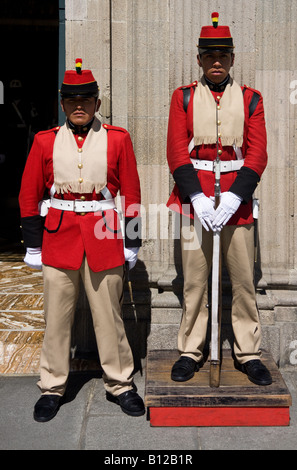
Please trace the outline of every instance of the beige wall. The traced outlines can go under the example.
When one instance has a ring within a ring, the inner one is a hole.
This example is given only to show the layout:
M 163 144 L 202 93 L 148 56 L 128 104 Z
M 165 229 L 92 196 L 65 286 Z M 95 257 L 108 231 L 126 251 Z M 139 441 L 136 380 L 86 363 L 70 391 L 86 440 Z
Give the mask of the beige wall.
M 260 257 L 259 274 L 260 278 L 259 303 L 264 335 L 264 345 L 273 350 L 275 357 L 284 363 L 289 363 L 290 341 L 297 340 L 296 203 L 296 124 L 297 114 L 297 56 L 296 52 L 297 36 L 296 20 L 297 0 L 227 0 L 223 2 L 209 0 L 79 0 L 66 0 L 66 51 L 67 67 L 72 67 L 76 57 L 83 56 L 83 66 L 92 68 L 100 84 L 102 101 L 101 116 L 104 121 L 127 128 L 133 140 L 141 180 L 144 217 L 148 212 L 149 204 L 166 204 L 173 183 L 166 163 L 166 145 L 167 123 L 171 94 L 176 87 L 190 82 L 200 77 L 196 61 L 196 46 L 201 26 L 211 24 L 210 15 L 212 11 L 220 11 L 220 24 L 229 24 L 234 38 L 236 59 L 232 74 L 237 81 L 260 90 L 263 94 L 268 134 L 269 163 L 257 192 L 261 202 L 259 229 L 260 237 Z M 159 240 L 149 234 L 147 228 L 140 254 L 140 278 L 148 277 L 151 296 L 152 315 L 149 342 L 152 347 L 175 347 L 175 338 L 180 316 L 180 302 L 181 282 L 178 251 L 173 240 Z M 165 225 L 171 233 L 171 219 L 165 216 Z

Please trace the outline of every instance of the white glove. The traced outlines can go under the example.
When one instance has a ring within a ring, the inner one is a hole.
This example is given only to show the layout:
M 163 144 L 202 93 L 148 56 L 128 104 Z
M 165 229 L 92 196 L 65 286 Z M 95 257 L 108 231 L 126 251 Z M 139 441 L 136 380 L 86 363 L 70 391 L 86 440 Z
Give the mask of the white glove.
M 30 268 L 40 270 L 42 269 L 41 252 L 41 247 L 37 247 L 39 248 L 27 248 L 26 253 L 24 260 L 24 261 Z
M 139 247 L 135 247 L 129 248 L 124 247 L 124 254 L 126 262 L 130 263 L 129 264 L 129 268 L 130 270 L 133 269 L 137 261 L 137 257 L 139 249 Z
M 205 196 L 203 192 L 190 195 L 190 199 L 192 203 L 194 210 L 198 217 L 201 223 L 206 230 L 213 229 L 212 220 L 215 212 L 214 209 L 214 201 L 209 198 Z
M 238 209 L 242 201 L 242 198 L 231 192 L 227 191 L 222 193 L 221 196 L 220 203 L 216 210 L 212 221 L 214 230 L 220 231 L 225 224 L 227 223 L 232 216 Z

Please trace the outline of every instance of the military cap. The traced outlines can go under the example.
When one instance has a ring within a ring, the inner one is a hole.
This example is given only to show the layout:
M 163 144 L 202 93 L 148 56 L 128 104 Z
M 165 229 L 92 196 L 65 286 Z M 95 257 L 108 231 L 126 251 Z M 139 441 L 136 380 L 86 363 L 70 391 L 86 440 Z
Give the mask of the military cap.
M 80 95 L 87 96 L 91 96 L 98 97 L 99 91 L 98 85 L 95 79 L 91 70 L 82 70 L 82 59 L 78 58 L 76 61 L 76 70 L 67 70 L 65 73 L 62 85 L 60 91 L 61 97 L 80 96 Z
M 232 53 L 234 47 L 233 43 L 233 39 L 231 35 L 230 30 L 228 26 L 218 26 L 219 12 L 215 12 L 211 14 L 212 20 L 212 25 L 204 26 L 202 27 L 200 35 L 197 46 L 200 54 L 210 50 L 224 50 Z

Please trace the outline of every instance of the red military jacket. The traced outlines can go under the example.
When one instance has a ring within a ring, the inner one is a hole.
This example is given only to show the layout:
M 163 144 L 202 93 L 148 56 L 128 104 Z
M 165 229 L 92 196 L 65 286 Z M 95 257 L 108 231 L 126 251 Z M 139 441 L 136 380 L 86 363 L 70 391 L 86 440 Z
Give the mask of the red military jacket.
M 193 137 L 193 96 L 197 81 L 186 87 L 180 87 L 173 92 L 169 116 L 167 147 L 167 157 L 170 170 L 176 183 L 167 204 L 171 209 L 189 216 L 189 212 L 182 207 L 184 203 L 189 203 L 189 195 L 202 190 L 206 196 L 214 196 L 215 176 L 213 172 L 200 170 L 196 172 L 189 157 L 212 161 L 216 160 L 216 145 L 203 145 L 195 148 L 189 156 L 188 146 Z M 231 218 L 227 224 L 232 225 L 250 224 L 253 220 L 252 211 L 252 195 L 267 164 L 267 153 L 266 149 L 267 143 L 263 101 L 261 94 L 256 90 L 243 86 L 244 109 L 245 115 L 242 153 L 244 160 L 244 166 L 238 171 L 221 173 L 221 192 L 231 191 L 243 198 L 243 202 L 237 212 Z M 220 157 L 221 161 L 236 160 L 236 155 L 233 147 L 229 146 L 224 147 L 220 146 L 222 153 Z M 190 97 L 186 112 L 184 106 L 184 92 L 186 88 L 190 89 Z M 214 99 L 218 96 L 222 96 L 223 92 L 212 92 Z M 193 218 L 193 210 L 191 206 L 190 217 Z M 256 108 L 251 111 L 251 107 Z
M 123 238 L 121 233 L 118 214 L 111 208 L 104 213 L 100 212 L 78 213 L 56 209 L 51 207 L 45 219 L 39 215 L 39 203 L 50 190 L 54 182 L 53 167 L 53 146 L 59 127 L 36 134 L 23 174 L 19 200 L 24 241 L 25 247 L 37 247 L 42 245 L 42 262 L 53 267 L 74 270 L 79 269 L 85 253 L 91 269 L 96 272 L 112 268 L 124 264 Z M 123 214 L 126 224 L 130 222 L 134 224 L 136 234 L 131 238 L 125 237 L 125 246 L 140 246 L 139 226 L 140 198 L 140 186 L 135 157 L 131 140 L 129 133 L 124 129 L 104 124 L 107 134 L 107 187 L 114 198 L 120 190 Z M 93 194 L 79 194 L 67 193 L 62 196 L 57 194 L 54 197 L 72 200 L 76 199 L 95 200 L 104 199 L 101 193 L 96 194 L 94 190 Z M 78 138 L 75 134 L 77 145 L 82 147 L 87 133 Z

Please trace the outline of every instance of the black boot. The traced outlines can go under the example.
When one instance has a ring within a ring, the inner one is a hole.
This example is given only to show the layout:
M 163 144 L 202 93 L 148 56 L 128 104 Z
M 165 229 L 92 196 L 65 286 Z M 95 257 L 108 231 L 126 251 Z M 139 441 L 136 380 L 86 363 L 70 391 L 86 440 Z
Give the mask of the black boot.
M 121 408 L 123 412 L 131 416 L 140 416 L 145 413 L 145 409 L 144 404 L 142 399 L 135 390 L 129 390 L 117 396 L 113 396 L 110 392 L 106 392 L 106 397 L 108 401 L 118 404 Z
M 59 407 L 59 403 L 62 396 L 54 395 L 42 395 L 35 405 L 34 410 L 34 414 L 33 414 L 35 421 L 40 422 L 46 422 L 52 419 L 57 414 Z
M 171 375 L 171 379 L 175 381 L 181 382 L 186 381 L 192 378 L 193 377 L 195 372 L 199 371 L 201 364 L 189 357 L 185 356 L 181 356 L 175 363 L 172 368 Z
M 263 386 L 272 384 L 272 379 L 271 375 L 269 371 L 266 367 L 258 358 L 254 360 L 250 360 L 243 364 L 237 364 L 237 368 L 247 375 L 250 381 L 258 385 L 262 385 Z

